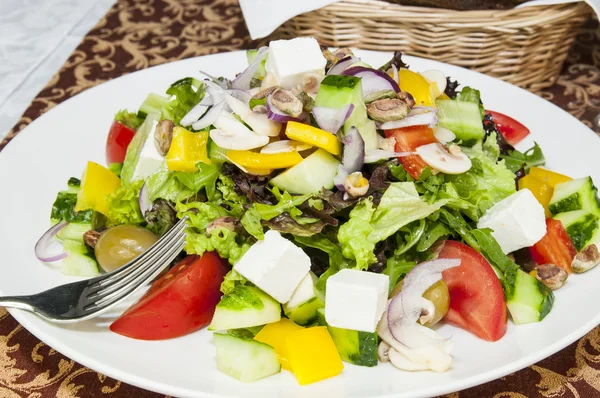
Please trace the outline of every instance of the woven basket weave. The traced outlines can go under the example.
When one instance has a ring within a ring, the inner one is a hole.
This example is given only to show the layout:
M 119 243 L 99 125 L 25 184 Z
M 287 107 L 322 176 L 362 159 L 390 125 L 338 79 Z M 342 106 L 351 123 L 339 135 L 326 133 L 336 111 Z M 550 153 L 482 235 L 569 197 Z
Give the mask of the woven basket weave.
M 399 50 L 408 54 L 458 65 L 491 75 L 530 90 L 537 91 L 553 85 L 558 76 L 569 49 L 580 27 L 592 13 L 590 8 L 583 2 L 507 10 L 460 11 L 421 7 L 404 6 L 377 0 L 344 0 L 321 9 L 300 15 L 288 21 L 275 32 L 273 37 L 286 38 L 300 36 L 314 36 L 323 45 L 338 47 L 355 47 L 374 50 L 389 51 Z

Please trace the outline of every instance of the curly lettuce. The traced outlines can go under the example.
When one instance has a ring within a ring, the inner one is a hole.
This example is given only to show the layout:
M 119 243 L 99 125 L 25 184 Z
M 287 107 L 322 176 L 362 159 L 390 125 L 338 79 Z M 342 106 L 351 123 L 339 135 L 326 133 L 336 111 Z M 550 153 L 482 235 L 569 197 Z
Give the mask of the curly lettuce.
M 123 224 L 134 225 L 140 225 L 145 221 L 139 205 L 139 196 L 141 188 L 144 183 L 144 180 L 137 180 L 128 185 L 122 185 L 113 193 L 107 197 L 108 203 L 108 212 L 107 216 L 109 225 L 119 225 Z

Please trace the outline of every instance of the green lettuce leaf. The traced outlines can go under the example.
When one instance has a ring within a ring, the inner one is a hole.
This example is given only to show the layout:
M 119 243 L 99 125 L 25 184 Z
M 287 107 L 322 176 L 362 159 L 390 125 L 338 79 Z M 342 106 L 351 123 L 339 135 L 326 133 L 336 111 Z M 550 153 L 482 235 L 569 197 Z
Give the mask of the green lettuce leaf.
M 170 86 L 166 93 L 174 97 L 162 110 L 163 117 L 172 121 L 177 125 L 179 125 L 182 118 L 196 105 L 203 99 L 205 92 L 205 88 L 204 83 L 190 77 L 188 77 L 177 81 Z
M 534 142 L 534 146 L 524 152 L 521 152 L 516 149 L 511 151 L 506 155 L 499 156 L 504 160 L 507 167 L 514 173 L 523 167 L 527 173 L 532 166 L 541 166 L 545 165 L 545 158 L 540 146 Z
M 345 223 L 341 225 L 338 231 L 338 240 L 341 245 L 343 257 L 356 261 L 356 268 L 362 270 L 366 270 L 370 264 L 375 262 L 376 258 L 373 252 L 375 248 L 375 242 L 369 239 L 370 236 L 374 231 L 371 220 L 375 211 L 371 196 L 359 202 L 351 211 L 349 220 Z
M 244 285 L 248 282 L 246 279 L 233 269 L 231 269 L 225 276 L 220 288 L 221 292 L 226 295 L 234 290 L 236 286 L 240 285 Z
M 302 214 L 302 211 L 296 207 L 309 199 L 313 196 L 310 194 L 295 196 L 292 195 L 286 191 L 281 192 L 278 187 L 274 187 L 271 191 L 279 202 L 275 205 L 271 205 L 259 203 L 255 204 L 257 210 L 263 220 L 269 220 L 285 212 L 289 213 L 295 220 L 301 223 L 298 219 Z M 319 221 L 318 219 L 314 219 L 313 222 Z
M 148 178 L 146 182 L 151 202 L 159 198 L 174 202 L 178 202 L 196 196 L 201 189 L 205 189 L 207 196 L 209 200 L 213 198 L 216 192 L 215 185 L 220 173 L 219 168 L 215 165 L 210 165 L 203 163 L 197 163 L 198 172 L 189 172 L 171 171 L 167 169 L 165 164 L 154 174 Z
M 144 223 L 144 218 L 139 205 L 139 196 L 141 188 L 144 184 L 144 180 L 139 180 L 127 185 L 122 185 L 113 193 L 107 196 L 108 206 L 108 212 L 107 216 L 109 225 L 120 225 L 124 224 L 133 225 L 138 225 Z
M 144 119 L 138 116 L 138 114 L 134 112 L 130 112 L 124 109 L 118 111 L 114 118 L 114 120 L 129 128 L 136 130 L 141 126 L 144 121 Z
M 394 255 L 387 259 L 387 264 L 386 269 L 382 272 L 389 276 L 389 292 L 390 294 L 400 280 L 411 270 L 416 266 L 416 262 L 407 260 L 401 255 Z
M 177 217 L 181 218 L 185 216 L 189 216 L 185 250 L 189 254 L 196 254 L 201 255 L 208 251 L 217 251 L 221 258 L 228 260 L 231 265 L 235 264 L 251 246 L 246 237 L 238 235 L 237 233 L 226 228 L 216 228 L 209 233 L 206 230 L 210 223 L 220 217 L 230 216 L 229 212 L 217 204 L 204 202 L 192 202 L 187 204 L 181 203 L 177 203 L 176 208 L 178 212 Z
M 141 151 L 152 130 L 154 123 L 157 123 L 160 118 L 160 113 L 149 113 L 142 125 L 137 129 L 136 133 L 127 148 L 127 151 L 121 171 L 121 183 L 127 185 L 132 182 L 133 177 L 139 158 Z
M 515 179 L 513 172 L 506 167 L 504 160 L 498 160 L 498 148 L 494 134 L 492 134 L 483 142 L 478 142 L 471 148 L 463 147 L 463 152 L 467 154 L 471 159 L 472 163 L 472 167 L 468 172 L 457 175 L 446 175 L 446 182 L 453 184 L 453 193 L 457 194 L 459 198 L 477 206 L 479 215 L 483 214 L 494 204 L 516 192 Z M 445 192 L 450 192 L 446 188 Z
M 261 222 L 261 216 L 253 205 L 245 211 L 241 219 L 241 223 L 245 230 L 251 235 L 258 240 L 264 239 L 264 231 Z

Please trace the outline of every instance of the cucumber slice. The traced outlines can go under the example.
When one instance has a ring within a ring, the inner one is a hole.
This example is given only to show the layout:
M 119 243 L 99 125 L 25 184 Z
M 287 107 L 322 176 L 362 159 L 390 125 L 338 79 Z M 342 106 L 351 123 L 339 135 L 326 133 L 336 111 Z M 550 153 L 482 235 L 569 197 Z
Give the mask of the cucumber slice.
M 478 105 L 472 102 L 449 100 L 440 100 L 436 102 L 439 109 L 438 117 L 439 121 L 438 125 L 448 129 L 455 133 L 456 137 L 464 141 L 483 139 L 485 133 L 482 122 L 480 110 Z
M 148 114 L 153 113 L 160 113 L 163 107 L 169 102 L 170 98 L 159 95 L 160 94 L 150 93 L 144 101 L 140 107 L 138 111 L 138 117 L 145 118 Z
M 96 276 L 99 275 L 99 271 L 97 263 L 88 250 L 88 247 L 84 245 L 82 241 L 66 239 L 63 243 L 64 250 L 69 254 L 62 262 L 61 272 L 66 275 L 88 277 Z
M 93 229 L 91 223 L 69 223 L 62 229 L 56 235 L 58 239 L 63 240 L 72 240 L 76 241 L 83 242 L 83 235 L 89 230 Z
M 214 338 L 216 346 L 216 355 L 217 369 L 222 372 L 231 376 L 243 382 L 251 382 L 279 373 L 281 369 L 277 356 L 273 347 L 255 340 L 231 335 L 214 333 Z
M 281 307 L 278 302 L 257 288 L 252 286 L 238 285 L 228 294 L 223 297 L 217 306 L 211 323 L 208 328 L 210 330 L 222 330 L 248 328 L 278 321 L 281 319 Z
M 573 242 L 577 251 L 580 251 L 591 243 L 595 243 L 599 227 L 599 217 L 585 210 L 576 210 L 558 214 L 554 218 L 561 221 L 567 233 Z
M 505 275 L 505 279 L 513 279 L 514 283 L 505 280 L 504 286 L 511 286 L 510 291 L 505 292 L 507 300 L 507 307 L 516 325 L 541 321 L 550 311 L 553 305 L 554 299 L 554 295 L 550 289 L 532 276 L 517 268 L 515 273 L 511 275 Z
M 343 361 L 360 366 L 372 367 L 378 365 L 378 337 L 376 332 L 371 333 L 338 328 L 327 325 L 325 318 L 325 313 L 324 308 L 317 309 L 317 316 L 319 325 L 327 327 L 330 334 Z
M 271 184 L 289 192 L 299 194 L 306 194 L 319 192 L 322 188 L 331 189 L 334 185 L 333 179 L 337 173 L 338 166 L 340 163 L 335 157 L 323 149 L 319 149 L 310 155 L 301 162 L 270 180 Z
M 317 295 L 315 289 L 315 285 L 318 279 L 314 273 L 310 272 L 300 283 L 287 303 L 283 304 L 283 309 L 286 316 L 291 320 L 300 325 L 304 326 L 316 323 L 317 321 L 317 310 L 324 307 L 324 303 Z
M 320 106 L 334 108 L 339 108 L 345 106 L 350 103 L 354 105 L 354 110 L 343 126 L 344 133 L 347 133 L 354 126 L 358 129 L 365 143 L 365 151 L 377 148 L 377 134 L 374 122 L 368 118 L 364 102 L 361 79 L 357 77 L 340 75 L 331 75 L 326 77 L 321 83 L 319 90 L 315 99 L 315 106 Z
M 561 183 L 555 186 L 554 193 L 549 204 L 549 210 L 554 215 L 565 212 L 580 210 L 585 210 L 600 217 L 600 206 L 597 197 L 597 189 L 594 185 L 590 176 Z

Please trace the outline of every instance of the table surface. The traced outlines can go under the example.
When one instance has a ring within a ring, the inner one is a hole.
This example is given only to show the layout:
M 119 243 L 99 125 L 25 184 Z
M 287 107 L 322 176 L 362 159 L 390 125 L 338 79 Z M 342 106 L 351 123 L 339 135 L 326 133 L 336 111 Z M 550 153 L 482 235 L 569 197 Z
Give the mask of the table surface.
M 16 34 L 8 35 L 6 28 L 19 13 L 9 14 L 3 7 L 19 6 L 42 7 L 50 2 L 72 12 L 67 22 L 74 23 L 71 29 L 49 29 L 57 25 L 43 19 L 48 28 L 40 49 L 45 50 L 42 56 L 28 58 L 21 69 L 0 62 L 0 138 L 7 122 L 35 90 L 42 89 L 0 144 L 0 150 L 30 122 L 59 103 L 88 88 L 121 75 L 159 64 L 185 58 L 252 47 L 257 44 L 250 41 L 237 0 L 116 0 L 97 0 L 82 2 L 76 0 L 30 1 L 4 0 L 0 6 L 0 24 L 2 32 L 0 39 L 0 58 L 16 49 L 25 52 L 28 48 Z M 0 309 L 0 397 L 111 397 L 156 397 L 160 395 L 130 386 L 83 367 L 42 343 L 16 322 L 4 309 Z M 526 369 L 478 387 L 448 395 L 446 398 L 596 397 L 600 396 L 600 326 L 562 351 Z M 597 22 L 589 21 L 583 28 L 570 54 L 563 72 L 556 85 L 542 92 L 542 96 L 570 112 L 600 134 L 596 118 L 600 111 L 600 29 Z M 58 7 L 50 7 L 55 13 L 38 12 L 46 18 L 66 19 Z M 7 107 L 7 98 L 13 98 L 26 84 L 28 89 Z M 84 35 L 96 18 L 100 18 L 89 34 Z M 65 59 L 64 64 L 57 73 L 52 74 Z M 76 5 L 81 7 L 74 11 L 68 8 Z M 39 85 L 50 78 L 45 87 Z M 114 4 L 107 14 L 100 16 Z M 33 79 L 37 83 L 27 85 Z

